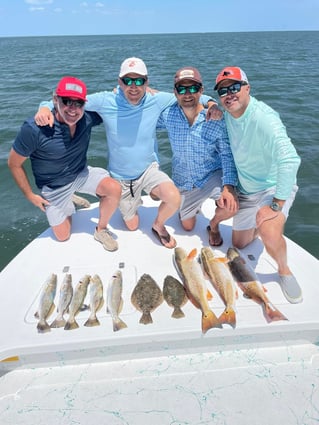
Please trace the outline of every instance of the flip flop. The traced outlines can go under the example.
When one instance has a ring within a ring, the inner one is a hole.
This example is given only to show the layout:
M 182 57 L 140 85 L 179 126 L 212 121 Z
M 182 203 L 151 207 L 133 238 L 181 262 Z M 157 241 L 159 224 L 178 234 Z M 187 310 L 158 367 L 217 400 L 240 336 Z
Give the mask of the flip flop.
M 171 237 L 169 233 L 166 234 L 168 235 L 160 235 L 153 227 L 152 230 L 153 233 L 161 244 L 165 247 L 169 249 L 171 249 L 175 248 L 176 244 L 176 242 L 175 241 L 175 245 L 171 247 L 169 247 L 164 243 L 169 243 L 171 239 Z
M 211 228 L 208 224 L 207 229 L 207 230 L 209 234 L 209 242 L 210 246 L 212 246 L 217 247 L 222 245 L 223 244 L 223 240 L 219 231 L 217 232 L 212 232 Z M 211 243 L 211 237 L 215 240 L 219 240 L 219 242 L 217 243 Z

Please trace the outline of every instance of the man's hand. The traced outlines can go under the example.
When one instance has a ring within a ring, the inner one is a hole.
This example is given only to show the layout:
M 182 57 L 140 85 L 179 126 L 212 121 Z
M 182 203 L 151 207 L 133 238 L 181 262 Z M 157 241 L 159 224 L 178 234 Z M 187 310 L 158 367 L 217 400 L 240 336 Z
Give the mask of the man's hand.
M 50 125 L 48 126 L 53 127 L 54 121 L 54 117 L 52 113 L 48 107 L 44 106 L 45 107 L 40 107 L 34 118 L 37 125 L 41 126 L 45 126 Z
M 213 120 L 221 120 L 223 117 L 223 112 L 219 107 L 217 103 L 213 103 L 211 106 L 209 102 L 209 106 L 206 115 L 206 121 Z
M 31 193 L 31 194 L 27 196 L 27 199 L 33 204 L 37 207 L 44 212 L 45 212 L 45 207 L 49 205 L 49 202 L 45 199 L 39 195 L 35 194 L 36 193 Z
M 235 189 L 231 186 L 229 185 L 225 185 L 221 194 L 221 196 L 217 202 L 217 204 L 220 208 L 224 208 L 228 210 L 234 214 L 238 211 L 239 206 L 238 199 Z

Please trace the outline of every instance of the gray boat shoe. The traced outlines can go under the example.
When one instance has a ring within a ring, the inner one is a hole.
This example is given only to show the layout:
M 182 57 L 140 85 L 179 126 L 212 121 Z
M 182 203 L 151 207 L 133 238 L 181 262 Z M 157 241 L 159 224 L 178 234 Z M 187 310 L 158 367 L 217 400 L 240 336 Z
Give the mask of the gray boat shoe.
M 279 275 L 279 284 L 285 297 L 289 302 L 294 304 L 299 303 L 303 301 L 302 291 L 296 279 L 293 275 Z
M 80 196 L 73 194 L 72 197 L 72 201 L 74 204 L 76 208 L 89 208 L 91 204 L 90 203 L 88 200 Z
M 110 251 L 115 251 L 118 249 L 118 245 L 117 241 L 114 240 L 109 230 L 107 229 L 102 229 L 104 230 L 98 232 L 96 228 L 94 235 L 94 239 L 102 243 L 103 246 L 105 250 Z

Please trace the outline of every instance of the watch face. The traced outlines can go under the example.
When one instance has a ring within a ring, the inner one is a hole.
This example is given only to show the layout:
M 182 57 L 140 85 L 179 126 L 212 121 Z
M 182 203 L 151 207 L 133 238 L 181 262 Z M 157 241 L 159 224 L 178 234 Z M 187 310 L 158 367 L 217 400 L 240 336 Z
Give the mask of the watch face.
M 274 202 L 272 202 L 272 204 L 270 206 L 271 209 L 275 211 L 280 211 L 281 209 L 281 208 L 278 203 Z

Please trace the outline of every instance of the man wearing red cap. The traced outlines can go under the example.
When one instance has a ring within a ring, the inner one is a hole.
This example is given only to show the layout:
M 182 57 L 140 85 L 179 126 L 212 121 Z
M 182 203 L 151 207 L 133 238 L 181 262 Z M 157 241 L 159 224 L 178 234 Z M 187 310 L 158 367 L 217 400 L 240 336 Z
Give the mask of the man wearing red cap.
M 70 237 L 71 231 L 71 217 L 75 210 L 72 198 L 74 192 L 86 193 L 94 196 L 98 196 L 100 200 L 100 216 L 94 235 L 95 239 L 102 243 L 106 250 L 113 251 L 117 249 L 117 243 L 107 229 L 108 222 L 118 206 L 121 194 L 121 188 L 119 183 L 110 177 L 107 171 L 101 168 L 87 166 L 87 152 L 92 127 L 100 124 L 102 120 L 99 115 L 94 112 L 85 112 L 84 107 L 87 92 L 85 83 L 74 77 L 67 76 L 61 79 L 53 96 L 53 105 L 54 125 L 50 127 L 38 127 L 33 117 L 25 121 L 13 144 L 8 161 L 8 165 L 18 186 L 29 201 L 46 213 L 50 225 L 57 240 L 64 241 Z M 24 162 L 30 157 L 35 182 L 42 194 L 34 194 L 24 167 Z
M 300 159 L 294 147 L 278 114 L 269 106 L 250 95 L 250 86 L 245 72 L 238 67 L 226 67 L 217 75 L 215 89 L 225 110 L 225 117 L 230 143 L 238 174 L 239 184 L 239 210 L 233 220 L 233 232 L 232 236 L 234 247 L 243 248 L 260 235 L 267 251 L 278 264 L 279 283 L 284 295 L 290 303 L 298 303 L 302 301 L 302 291 L 295 277 L 288 266 L 286 242 L 283 236 L 284 226 L 298 189 L 296 185 L 296 176 L 300 163 Z

